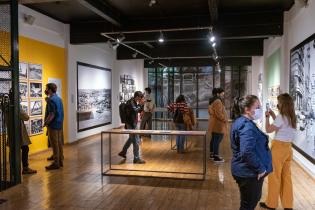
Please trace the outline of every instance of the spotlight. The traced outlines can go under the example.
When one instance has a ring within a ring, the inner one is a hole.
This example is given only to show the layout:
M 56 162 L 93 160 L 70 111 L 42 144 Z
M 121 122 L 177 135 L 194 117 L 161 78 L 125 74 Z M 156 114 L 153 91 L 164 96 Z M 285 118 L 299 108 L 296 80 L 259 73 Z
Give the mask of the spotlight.
M 117 50 L 118 46 L 119 48 L 119 43 L 118 43 L 114 45 L 113 44 L 113 49 L 116 50 Z
M 212 47 L 215 47 L 216 45 L 215 41 L 213 44 L 212 42 Z
M 158 40 L 161 44 L 162 43 L 165 41 L 164 36 L 161 30 L 160 35 Z
M 31 15 L 25 14 L 24 13 L 23 19 L 24 17 L 24 22 L 30 25 L 34 25 L 33 24 L 35 20 L 35 17 Z
M 156 0 L 150 0 L 149 5 L 151 7 L 157 3 Z
M 215 40 L 215 36 L 211 35 L 213 36 L 210 36 L 210 42 L 214 42 Z
M 121 33 L 116 39 L 117 43 L 121 43 L 125 38 L 125 36 Z
M 215 53 L 213 53 L 212 57 L 215 61 L 216 60 L 218 59 L 218 55 Z
M 134 52 L 136 53 L 132 54 L 132 57 L 135 58 L 137 57 L 138 53 L 139 52 Z
M 150 63 L 148 64 L 153 64 L 154 62 L 154 60 L 152 60 L 148 62 Z

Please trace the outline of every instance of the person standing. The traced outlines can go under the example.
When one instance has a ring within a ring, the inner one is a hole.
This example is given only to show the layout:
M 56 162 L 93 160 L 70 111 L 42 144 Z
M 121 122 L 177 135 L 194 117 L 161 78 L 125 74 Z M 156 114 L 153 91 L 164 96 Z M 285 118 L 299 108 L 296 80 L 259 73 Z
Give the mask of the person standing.
M 227 131 L 227 124 L 228 120 L 226 112 L 224 105 L 222 101 L 224 97 L 224 90 L 221 88 L 214 88 L 212 92 L 213 96 L 209 101 L 208 114 L 209 112 L 209 125 L 208 129 L 211 134 L 210 149 L 210 159 L 217 163 L 224 162 L 223 158 L 219 156 L 219 147 L 224 135 Z
M 46 167 L 47 170 L 53 170 L 58 169 L 63 166 L 63 132 L 62 134 L 63 126 L 64 115 L 63 104 L 61 98 L 56 94 L 57 90 L 57 88 L 56 84 L 52 83 L 48 83 L 46 86 L 45 94 L 49 97 L 49 100 L 47 100 L 45 121 L 44 126 L 46 126 L 48 130 L 48 137 L 50 141 L 53 150 L 53 154 L 54 160 L 52 164 Z
M 147 125 L 147 129 L 150 130 L 152 130 L 152 117 L 155 107 L 155 105 L 151 97 L 151 88 L 147 87 L 146 89 L 145 87 L 145 93 L 144 100 L 145 98 L 144 109 L 144 113 L 141 122 L 140 126 L 140 130 L 145 130 L 145 126 Z
M 184 116 L 185 114 L 189 114 L 189 108 L 186 102 L 185 96 L 183 95 L 179 95 L 176 99 L 175 103 L 173 103 L 167 106 L 168 111 L 172 113 L 173 113 L 173 121 L 177 130 L 181 131 L 185 131 L 186 129 L 185 123 L 184 120 Z M 180 153 L 184 153 L 185 147 L 184 149 L 185 141 L 185 136 L 179 135 L 176 136 L 176 140 L 177 152 Z
M 133 98 L 132 98 L 126 102 L 126 119 L 125 128 L 135 130 L 137 126 L 138 120 L 138 114 L 143 111 L 144 98 L 142 93 L 140 92 L 142 91 L 136 91 Z M 129 137 L 122 150 L 118 155 L 126 159 L 126 155 L 128 150 L 131 145 L 132 144 L 133 144 L 133 148 L 134 158 L 133 162 L 136 164 L 144 164 L 145 162 L 140 156 L 140 147 L 139 149 L 140 140 L 139 135 L 131 134 L 129 134 Z
M 23 167 L 22 174 L 33 174 L 37 173 L 37 171 L 30 168 L 29 167 L 29 160 L 28 162 L 29 154 L 29 146 L 31 143 L 28 133 L 28 132 L 24 123 L 24 121 L 28 121 L 29 119 L 29 117 L 27 113 L 21 108 L 20 109 L 21 128 L 21 138 L 22 142 L 21 142 L 22 160 L 22 165 Z
M 232 125 L 230 136 L 231 144 L 231 148 L 233 153 L 231 163 L 231 172 L 238 185 L 240 193 L 240 206 L 239 210 L 254 210 L 261 197 L 264 178 L 267 175 L 272 172 L 272 166 L 271 153 L 268 144 L 268 136 L 263 133 L 256 125 L 253 121 L 256 120 L 261 119 L 263 114 L 258 97 L 253 95 L 249 95 L 239 100 L 238 104 L 240 116 L 236 119 Z
M 279 111 L 279 115 L 276 116 L 272 110 L 267 110 L 265 114 L 266 116 L 266 121 L 265 126 L 267 134 L 268 133 L 276 132 L 274 139 L 272 142 L 271 147 L 273 171 L 268 177 L 268 191 L 266 201 L 260 203 L 260 207 L 267 209 L 276 209 L 278 206 L 278 198 L 280 198 L 282 205 L 285 210 L 293 210 L 293 191 L 291 175 L 292 149 L 292 141 L 295 136 L 297 124 L 297 119 L 295 113 L 294 102 L 292 98 L 289 94 L 285 93 L 277 96 L 278 102 L 277 107 Z M 270 115 L 274 120 L 273 124 L 270 124 Z

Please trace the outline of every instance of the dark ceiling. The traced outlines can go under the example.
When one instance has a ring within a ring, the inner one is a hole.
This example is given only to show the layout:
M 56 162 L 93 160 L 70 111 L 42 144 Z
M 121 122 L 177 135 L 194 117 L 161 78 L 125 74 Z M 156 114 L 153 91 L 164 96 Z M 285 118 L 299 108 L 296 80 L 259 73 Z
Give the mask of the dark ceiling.
M 263 39 L 273 36 L 281 36 L 283 32 L 283 12 L 289 10 L 294 5 L 294 0 L 156 0 L 155 4 L 149 5 L 151 0 L 63 0 L 59 1 L 43 0 L 22 0 L 23 4 L 44 14 L 70 25 L 70 43 L 75 44 L 102 42 L 107 43 L 108 39 L 100 34 L 104 33 L 114 39 L 123 31 L 126 38 L 123 43 L 152 57 L 171 64 L 169 65 L 179 65 L 183 63 L 192 65 L 207 64 L 214 62 L 210 58 L 214 52 L 207 39 L 209 32 L 208 27 L 213 26 L 215 34 L 218 38 L 217 51 L 221 62 L 232 65 L 247 65 L 251 63 L 251 56 L 258 56 L 263 54 Z M 135 59 L 132 55 L 134 51 L 119 45 L 117 52 L 117 59 Z M 160 35 L 160 29 L 165 37 L 165 42 L 161 44 L 156 41 Z M 183 29 L 185 30 L 170 31 L 166 29 Z M 136 58 L 144 58 L 140 53 Z M 146 30 L 156 30 L 150 33 Z M 200 30 L 200 26 L 207 29 Z M 130 33 L 127 31 L 139 31 Z M 117 32 L 115 35 L 109 32 Z M 186 28 L 195 28 L 190 30 Z

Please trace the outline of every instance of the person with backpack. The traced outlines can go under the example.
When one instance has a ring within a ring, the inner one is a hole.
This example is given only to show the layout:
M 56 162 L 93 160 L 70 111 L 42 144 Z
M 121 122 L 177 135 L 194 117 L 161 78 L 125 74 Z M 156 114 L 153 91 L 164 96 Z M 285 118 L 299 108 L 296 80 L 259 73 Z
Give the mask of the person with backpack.
M 175 103 L 170 104 L 167 108 L 169 111 L 169 112 L 173 113 L 173 121 L 177 130 L 183 131 L 187 129 L 186 128 L 184 120 L 184 115 L 188 113 L 189 113 L 189 108 L 186 102 L 184 95 L 179 95 L 176 100 Z M 178 153 L 184 153 L 185 137 L 185 136 L 178 135 L 176 138 L 176 142 L 177 150 Z
M 219 146 L 227 130 L 227 124 L 228 120 L 226 112 L 224 105 L 222 101 L 224 96 L 224 90 L 221 88 L 214 88 L 212 92 L 213 96 L 209 101 L 209 105 L 208 110 L 210 116 L 209 119 L 209 127 L 208 129 L 211 134 L 210 149 L 210 159 L 217 163 L 224 162 L 224 159 L 219 156 Z
M 121 119 L 125 125 L 125 129 L 131 129 L 135 130 L 137 126 L 138 120 L 138 113 L 142 112 L 143 111 L 144 99 L 143 95 L 141 91 L 137 91 L 134 93 L 134 97 L 129 100 L 124 104 L 121 104 L 119 108 L 120 108 L 120 115 Z M 134 160 L 133 162 L 136 164 L 144 164 L 145 162 L 142 158 L 141 160 L 139 148 L 140 140 L 139 135 L 131 134 L 130 133 L 129 137 L 122 150 L 118 155 L 126 159 L 127 150 L 128 150 L 132 143 L 133 146 Z

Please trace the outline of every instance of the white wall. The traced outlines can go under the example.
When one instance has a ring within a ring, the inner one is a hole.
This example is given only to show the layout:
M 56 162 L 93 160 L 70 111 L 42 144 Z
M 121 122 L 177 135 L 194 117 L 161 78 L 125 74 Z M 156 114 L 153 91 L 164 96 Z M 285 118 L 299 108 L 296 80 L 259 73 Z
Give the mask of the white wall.
M 68 25 L 62 23 L 55 20 L 51 18 L 22 5 L 19 5 L 19 35 L 30 38 L 36 40 L 64 48 L 67 43 L 67 29 Z M 35 19 L 34 24 L 30 25 L 24 22 L 24 14 L 28 15 L 32 15 Z
M 252 58 L 252 69 L 250 81 L 251 81 L 251 90 L 250 94 L 257 95 L 258 95 L 258 77 L 260 73 L 263 73 L 264 69 L 264 57 L 262 56 L 255 56 L 253 57 Z

